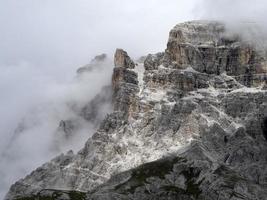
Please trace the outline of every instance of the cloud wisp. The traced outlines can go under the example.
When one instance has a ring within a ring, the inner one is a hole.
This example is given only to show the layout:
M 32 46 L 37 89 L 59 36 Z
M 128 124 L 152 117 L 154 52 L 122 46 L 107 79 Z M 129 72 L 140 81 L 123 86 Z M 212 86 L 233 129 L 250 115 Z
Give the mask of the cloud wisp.
M 5 97 L 12 102 L 6 102 L 7 107 L 1 107 L 1 113 L 7 113 L 6 120 L 1 121 L 2 130 L 1 134 L 0 157 L 0 193 L 4 195 L 11 183 L 24 176 L 32 170 L 61 152 L 65 152 L 71 149 L 77 151 L 83 146 L 85 142 L 94 132 L 96 128 L 94 123 L 84 119 L 79 111 L 100 92 L 102 87 L 110 84 L 113 65 L 111 61 L 108 62 L 102 63 L 98 70 L 94 70 L 89 73 L 84 73 L 78 76 L 74 80 L 63 82 L 53 81 L 50 77 L 42 76 L 36 72 L 34 68 L 29 65 L 25 64 L 14 69 L 8 68 L 5 73 L 0 74 L 0 78 L 3 84 L 4 77 L 8 77 L 7 81 L 0 87 L 4 87 Z M 74 124 L 75 131 L 73 135 L 64 135 L 73 133 L 66 133 L 59 131 L 60 127 L 60 122 L 69 121 Z M 103 117 L 111 110 L 106 102 L 99 118 Z M 31 71 L 32 78 L 25 74 L 25 71 Z M 9 85 L 11 81 L 17 83 L 15 87 Z M 6 89 L 7 86 L 12 91 L 11 95 Z M 9 94 L 11 98 L 7 98 Z M 16 97 L 13 92 L 16 92 Z
M 228 34 L 236 34 L 241 35 L 242 39 L 254 45 L 258 48 L 265 49 L 266 51 L 267 45 L 267 26 L 266 22 L 267 14 L 266 12 L 267 8 L 267 2 L 263 0 L 245 0 L 247 1 L 239 0 L 233 0 L 235 1 L 227 0 L 219 0 L 215 1 L 211 0 L 201 0 L 197 5 L 195 10 L 198 10 L 198 17 L 203 18 L 201 19 L 217 20 L 225 23 Z

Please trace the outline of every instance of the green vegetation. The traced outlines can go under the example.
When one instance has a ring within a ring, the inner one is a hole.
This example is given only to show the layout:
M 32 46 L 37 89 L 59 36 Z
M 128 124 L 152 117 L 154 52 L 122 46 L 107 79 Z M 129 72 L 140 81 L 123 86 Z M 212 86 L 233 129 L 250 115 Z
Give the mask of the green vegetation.
M 52 190 L 42 190 L 37 194 L 30 197 L 19 197 L 15 199 L 18 200 L 54 200 L 61 199 L 59 198 L 63 195 L 69 197 L 70 200 L 85 200 L 86 198 L 86 193 L 77 191 L 70 191 Z
M 173 192 L 179 194 L 185 194 L 185 190 L 180 188 L 176 186 L 170 185 L 166 185 L 160 188 L 163 190 L 169 192 Z
M 201 191 L 199 187 L 203 180 L 198 183 L 195 182 L 198 177 L 199 177 L 200 173 L 200 171 L 199 170 L 195 168 L 190 167 L 186 170 L 182 171 L 182 173 L 186 179 L 186 189 L 185 193 L 193 196 L 197 198 L 200 195 Z
M 148 178 L 152 177 L 156 177 L 161 179 L 165 179 L 165 176 L 173 171 L 173 165 L 179 162 L 181 163 L 185 163 L 188 161 L 184 158 L 178 158 L 169 159 L 165 159 L 145 164 L 132 171 L 132 174 L 130 179 L 114 188 L 118 193 L 125 194 L 129 193 L 133 194 L 138 187 L 144 186 L 149 183 Z M 161 187 L 162 192 L 169 192 L 177 194 L 188 195 L 192 197 L 197 198 L 201 194 L 201 190 L 199 187 L 202 181 L 195 183 L 200 174 L 200 169 L 190 167 L 180 173 L 185 177 L 186 181 L 185 182 L 186 186 L 185 190 L 174 185 L 165 185 Z
M 130 179 L 126 182 L 116 186 L 114 190 L 121 190 L 121 193 L 125 193 L 129 192 L 130 193 L 134 193 L 136 188 L 143 186 L 147 183 L 147 179 L 151 177 L 159 177 L 160 179 L 164 179 L 165 175 L 170 173 L 172 171 L 173 167 L 174 164 L 180 161 L 181 162 L 186 162 L 186 160 L 187 159 L 175 157 L 177 158 L 172 158 L 164 159 L 144 164 L 137 168 L 132 171 L 132 174 Z M 129 188 L 125 188 L 126 185 L 131 185 L 131 187 Z
M 173 165 L 179 161 L 187 161 L 183 158 L 175 158 L 173 159 L 164 159 L 159 161 L 155 161 L 150 163 L 147 163 L 139 167 L 132 172 L 132 179 L 134 179 L 142 183 L 142 182 L 146 182 L 146 179 L 150 177 L 159 177 L 160 179 L 164 179 L 166 174 L 169 174 L 173 169 Z

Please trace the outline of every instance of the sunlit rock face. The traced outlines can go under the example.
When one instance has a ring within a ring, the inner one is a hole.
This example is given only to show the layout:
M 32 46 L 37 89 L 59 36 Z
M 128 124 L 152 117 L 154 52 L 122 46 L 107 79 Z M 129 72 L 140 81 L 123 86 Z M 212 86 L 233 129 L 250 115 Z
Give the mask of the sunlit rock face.
M 83 191 L 81 199 L 170 199 L 191 200 L 198 199 L 215 200 L 227 200 L 250 199 L 266 200 L 267 192 L 267 146 L 266 137 L 267 101 L 265 56 L 250 44 L 243 42 L 239 36 L 230 36 L 226 34 L 224 25 L 218 22 L 196 21 L 179 24 L 171 31 L 166 51 L 162 53 L 148 55 L 143 62 L 134 63 L 124 50 L 118 49 L 115 54 L 114 61 L 115 65 L 110 89 L 112 98 L 113 111 L 100 123 L 98 130 L 86 143 L 84 147 L 76 155 L 71 152 L 61 155 L 37 169 L 29 175 L 12 185 L 6 199 L 12 199 L 29 196 L 36 200 L 43 189 L 50 189 L 46 197 L 52 199 L 55 190 Z M 89 119 L 93 118 L 94 112 L 86 112 Z

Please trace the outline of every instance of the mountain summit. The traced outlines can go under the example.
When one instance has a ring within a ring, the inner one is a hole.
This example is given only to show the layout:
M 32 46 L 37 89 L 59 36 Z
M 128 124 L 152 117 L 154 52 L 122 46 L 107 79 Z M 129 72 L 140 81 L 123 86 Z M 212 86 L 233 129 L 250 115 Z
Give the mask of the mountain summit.
M 29 175 L 13 184 L 6 196 L 6 200 L 63 199 L 79 199 L 94 200 L 115 199 L 119 200 L 130 199 L 227 200 L 249 199 L 266 200 L 267 194 L 267 86 L 267 72 L 266 53 L 243 40 L 241 36 L 227 34 L 225 26 L 221 23 L 210 21 L 193 21 L 179 24 L 171 30 L 165 52 L 154 54 L 149 54 L 143 62 L 134 62 L 123 49 L 117 49 L 114 60 L 115 65 L 113 73 L 111 86 L 104 88 L 110 90 L 113 110 L 100 124 L 96 133 L 86 141 L 85 146 L 76 155 L 71 152 L 59 156 L 39 167 Z M 94 107 L 86 109 L 90 112 Z

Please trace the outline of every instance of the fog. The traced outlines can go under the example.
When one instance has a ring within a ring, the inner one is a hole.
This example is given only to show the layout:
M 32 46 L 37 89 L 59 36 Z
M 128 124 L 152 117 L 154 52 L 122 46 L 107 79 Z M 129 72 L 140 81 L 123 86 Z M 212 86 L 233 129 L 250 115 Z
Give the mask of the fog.
M 229 0 L 219 0 L 215 1 L 209 0 L 201 0 L 201 1 L 198 5 L 198 7 L 202 16 L 202 18 L 205 18 L 225 21 L 226 22 L 236 24 L 234 23 L 245 22 L 251 22 L 260 23 L 264 24 L 265 18 L 267 14 L 266 15 L 266 10 L 267 2 L 263 0 L 233 0 L 235 1 Z
M 267 17 L 267 1 L 263 0 L 209 0 L 202 0 L 198 3 L 196 8 L 199 12 L 198 16 L 203 19 L 218 20 L 225 23 L 227 28 L 228 34 L 237 34 L 241 35 L 242 39 L 254 45 L 258 48 L 264 48 L 266 51 L 267 45 L 267 25 L 266 21 Z
M 112 60 L 113 54 L 116 48 L 124 48 L 132 57 L 137 58 L 148 53 L 161 51 L 165 49 L 169 31 L 176 23 L 192 19 L 192 11 L 195 5 L 195 0 L 172 0 L 168 1 L 158 0 L 135 1 L 123 0 L 20 0 L 0 0 L 0 96 L 0 177 L 0 198 L 1 200 L 11 184 L 23 177 L 42 164 L 61 152 L 65 152 L 70 149 L 77 151 L 93 133 L 96 129 L 93 125 L 83 120 L 69 105 L 73 104 L 81 106 L 88 102 L 100 91 L 101 87 L 109 83 L 113 67 Z M 88 63 L 96 54 L 107 53 L 110 59 L 104 66 L 103 70 L 98 70 L 79 78 L 76 77 L 76 69 Z M 61 120 L 65 120 L 70 118 L 77 120 L 80 124 L 75 136 L 70 140 L 58 143 L 57 129 Z
M 166 48 L 169 30 L 179 22 L 197 19 L 211 19 L 226 22 L 229 32 L 240 33 L 249 40 L 258 41 L 266 35 L 267 26 L 264 22 L 266 18 L 266 2 L 262 0 L 166 0 L 61 0 L 0 0 L 0 130 L 0 200 L 4 196 L 10 185 L 59 153 L 72 149 L 76 151 L 82 147 L 86 139 L 92 135 L 95 129 L 92 124 L 85 121 L 70 108 L 70 103 L 82 106 L 96 95 L 104 85 L 110 83 L 113 65 L 112 60 L 113 54 L 116 48 L 124 48 L 134 59 L 147 54 L 162 51 Z M 81 124 L 76 136 L 64 144 L 58 144 L 57 149 L 52 148 L 55 143 L 55 133 L 58 128 L 60 120 L 70 119 L 80 120 Z M 79 78 L 75 75 L 78 67 L 88 64 L 96 54 L 107 53 L 110 60 L 104 64 L 103 70 L 98 70 Z
M 16 180 L 23 177 L 32 170 L 62 152 L 65 152 L 71 149 L 77 151 L 83 146 L 85 142 L 95 131 L 95 123 L 87 121 L 77 112 L 99 93 L 103 86 L 110 84 L 110 79 L 112 72 L 112 62 L 103 63 L 103 69 L 93 71 L 79 76 L 73 75 L 73 80 L 61 80 L 56 77 L 51 77 L 39 71 L 28 63 L 24 63 L 20 65 L 3 68 L 4 72 L 0 75 L 1 85 L 1 109 L 0 107 L 1 119 L 0 164 L 0 188 L 3 196 L 10 185 Z M 66 133 L 62 132 L 59 126 L 61 120 L 72 120 L 75 124 L 75 130 L 74 134 L 70 136 Z M 109 107 L 105 107 L 104 114 L 110 111 Z M 63 71 L 60 75 L 64 75 Z

